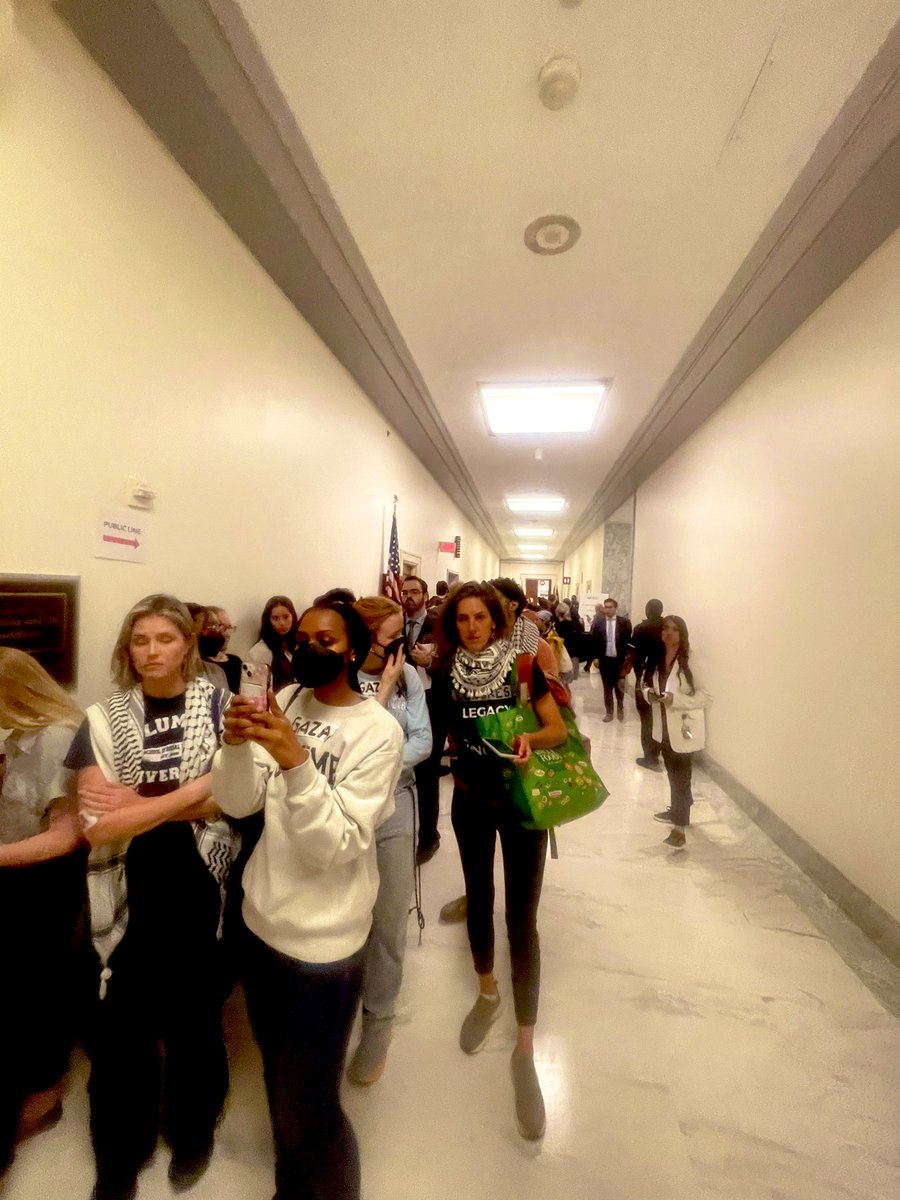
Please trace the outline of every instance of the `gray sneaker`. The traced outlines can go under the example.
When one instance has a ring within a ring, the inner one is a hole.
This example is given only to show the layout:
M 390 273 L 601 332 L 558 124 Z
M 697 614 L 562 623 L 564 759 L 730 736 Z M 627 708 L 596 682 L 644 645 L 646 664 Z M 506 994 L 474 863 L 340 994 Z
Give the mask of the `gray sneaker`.
M 361 1086 L 368 1086 L 378 1081 L 383 1073 L 392 1034 L 392 1020 L 366 1019 L 368 1015 L 364 1013 L 363 1018 L 362 1036 L 347 1070 L 347 1076 L 351 1083 Z
M 533 1141 L 541 1138 L 545 1132 L 546 1124 L 545 1108 L 538 1078 L 532 1057 L 514 1052 L 511 1059 L 511 1067 L 515 1098 L 517 1123 L 521 1136 L 527 1140 Z
M 459 1042 L 461 1049 L 468 1054 L 474 1054 L 482 1047 L 490 1027 L 498 1017 L 502 1007 L 499 993 L 493 1001 L 480 994 L 472 1008 L 465 1018 L 460 1031 Z

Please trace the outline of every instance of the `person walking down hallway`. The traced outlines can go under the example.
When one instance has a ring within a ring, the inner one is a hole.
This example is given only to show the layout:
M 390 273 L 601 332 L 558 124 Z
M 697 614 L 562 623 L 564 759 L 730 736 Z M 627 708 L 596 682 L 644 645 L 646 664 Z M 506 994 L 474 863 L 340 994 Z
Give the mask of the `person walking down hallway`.
M 460 1030 L 460 1048 L 471 1055 L 480 1049 L 500 1011 L 500 996 L 494 972 L 494 854 L 498 835 L 503 856 L 506 920 L 512 966 L 512 988 L 518 1034 L 511 1062 L 517 1120 L 522 1136 L 532 1141 L 541 1137 L 545 1127 L 544 1103 L 534 1063 L 534 1035 L 540 988 L 540 953 L 537 919 L 548 840 L 547 832 L 525 828 L 504 782 L 499 758 L 486 747 L 476 725 L 479 712 L 503 710 L 516 703 L 518 653 L 509 636 L 507 615 L 493 586 L 469 581 L 453 591 L 442 613 L 442 633 L 452 651 L 448 676 L 435 687 L 448 712 L 452 741 L 455 747 L 452 819 L 466 883 L 468 936 L 480 991 Z M 518 736 L 512 750 L 523 764 L 535 749 L 556 747 L 566 740 L 566 728 L 540 668 L 534 664 L 532 705 L 541 728 Z
M 224 743 L 213 772 L 215 795 L 224 810 L 239 818 L 265 808 L 264 830 L 245 871 L 243 913 L 246 926 L 244 986 L 250 1020 L 261 1051 L 275 1148 L 277 1200 L 359 1200 L 360 1186 L 358 1143 L 340 1101 L 340 1085 L 348 1041 L 362 986 L 365 955 L 379 883 L 375 831 L 394 811 L 394 791 L 401 772 L 403 733 L 400 723 L 373 698 L 362 697 L 357 673 L 371 651 L 371 635 L 362 618 L 349 605 L 334 601 L 307 609 L 300 619 L 292 665 L 296 683 L 269 697 L 265 711 L 248 698 L 236 696 L 226 713 Z
M 637 764 L 650 770 L 663 771 L 659 760 L 659 749 L 653 738 L 652 710 L 643 693 L 643 684 L 646 677 L 655 671 L 663 651 L 661 636 L 663 605 L 659 599 L 650 599 L 645 606 L 645 619 L 634 628 L 632 639 L 633 653 L 632 662 L 635 678 L 635 704 L 640 719 L 642 756 L 636 759 Z
M 690 660 L 690 646 L 687 625 L 680 616 L 671 615 L 664 617 L 661 634 L 664 651 L 655 671 L 646 676 L 645 697 L 652 707 L 654 741 L 662 752 L 670 788 L 670 807 L 654 815 L 654 819 L 674 826 L 664 842 L 678 849 L 686 844 L 685 828 L 690 824 L 690 812 L 693 802 L 691 783 L 693 754 L 705 747 L 705 710 L 711 703 L 711 697 L 698 681 Z
M 416 766 L 415 773 L 418 813 L 417 863 L 424 865 L 436 854 L 441 842 L 438 830 L 440 766 L 447 731 L 445 722 L 439 712 L 435 711 L 432 693 L 432 670 L 436 661 L 436 612 L 427 609 L 428 589 L 424 579 L 408 575 L 401 584 L 401 602 L 404 614 L 403 633 L 408 661 L 417 668 L 424 689 L 433 736 L 431 752 L 427 759 Z
M 609 722 L 614 719 L 614 696 L 618 719 L 624 721 L 624 676 L 626 672 L 626 660 L 631 637 L 632 627 L 628 618 L 619 616 L 617 601 L 610 597 L 604 601 L 602 617 L 599 612 L 592 624 L 593 656 L 597 658 L 602 680 L 606 714 L 602 720 Z

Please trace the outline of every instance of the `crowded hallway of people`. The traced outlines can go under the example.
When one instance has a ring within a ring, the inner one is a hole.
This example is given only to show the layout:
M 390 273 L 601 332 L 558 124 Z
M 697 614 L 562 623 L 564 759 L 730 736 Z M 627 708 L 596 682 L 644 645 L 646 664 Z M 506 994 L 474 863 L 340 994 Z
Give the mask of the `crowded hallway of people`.
M 897 653 L 889 631 L 900 597 L 900 31 L 895 0 L 861 0 L 688 6 L 653 14 L 609 0 L 462 0 L 457 7 L 313 0 L 0 0 L 0 690 L 1 1198 L 151 1200 L 182 1193 L 211 1200 L 563 1200 L 885 1200 L 900 1194 L 900 920 Z

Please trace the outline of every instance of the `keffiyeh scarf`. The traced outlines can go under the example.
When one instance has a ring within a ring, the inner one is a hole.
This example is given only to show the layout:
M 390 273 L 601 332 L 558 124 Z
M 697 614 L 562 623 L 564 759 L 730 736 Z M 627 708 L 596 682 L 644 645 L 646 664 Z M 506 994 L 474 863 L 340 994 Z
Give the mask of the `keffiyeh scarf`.
M 93 749 L 99 766 L 106 778 L 136 789 L 141 781 L 145 715 L 143 690 L 138 686 L 115 693 L 104 702 L 91 706 L 87 711 Z M 128 904 L 125 862 L 129 841 L 95 847 L 89 855 L 88 878 L 92 940 L 102 964 L 100 994 L 103 999 L 110 976 L 109 959 L 124 935 L 128 922 Z M 179 776 L 180 786 L 208 772 L 220 740 L 223 712 L 228 694 L 200 677 L 189 682 L 185 695 L 182 752 Z M 222 905 L 228 872 L 241 840 L 226 820 L 191 821 L 198 854 L 219 886 Z M 221 936 L 221 910 L 217 936 Z
M 495 694 L 506 678 L 517 656 L 518 652 L 512 641 L 498 640 L 477 654 L 472 654 L 460 646 L 454 654 L 450 673 L 454 692 L 467 699 L 483 699 Z

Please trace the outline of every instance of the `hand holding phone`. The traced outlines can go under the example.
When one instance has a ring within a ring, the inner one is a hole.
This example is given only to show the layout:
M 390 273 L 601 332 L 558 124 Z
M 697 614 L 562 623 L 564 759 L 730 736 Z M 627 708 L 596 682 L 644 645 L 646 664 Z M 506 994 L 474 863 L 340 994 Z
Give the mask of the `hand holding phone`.
M 269 687 L 269 667 L 265 664 L 254 663 L 244 661 L 241 666 L 241 677 L 239 695 L 253 702 L 254 709 L 261 712 L 266 711 L 268 704 L 267 696 Z
M 482 737 L 482 741 L 494 754 L 503 759 L 514 760 L 519 757 L 516 750 L 511 746 L 499 739 Z

